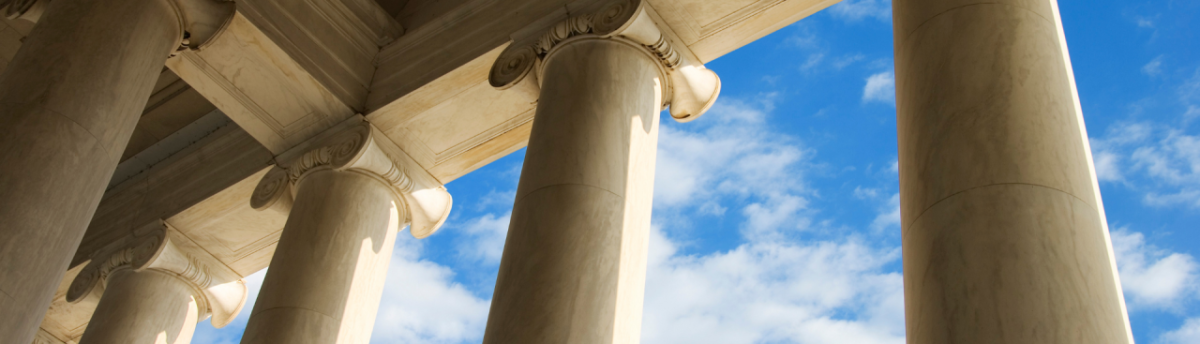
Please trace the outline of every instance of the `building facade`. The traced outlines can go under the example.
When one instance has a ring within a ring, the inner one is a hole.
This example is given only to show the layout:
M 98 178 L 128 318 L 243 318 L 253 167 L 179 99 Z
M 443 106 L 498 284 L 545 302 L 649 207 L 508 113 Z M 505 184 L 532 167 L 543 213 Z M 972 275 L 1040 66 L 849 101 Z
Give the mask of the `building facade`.
M 483 343 L 636 343 L 639 339 L 660 112 L 681 123 L 699 118 L 719 98 L 721 78 L 703 64 L 838 2 L 829 0 L 0 0 L 5 19 L 0 31 L 0 282 L 0 338 L 13 343 L 188 343 L 199 320 L 223 326 L 243 311 L 251 315 L 242 343 L 368 343 L 396 236 L 405 227 L 418 239 L 434 234 L 452 211 L 452 192 L 443 185 L 522 147 L 528 147 Z M 893 0 L 906 331 L 909 343 L 1133 343 L 1056 0 Z M 254 309 L 243 309 L 248 294 L 242 278 L 270 266 Z

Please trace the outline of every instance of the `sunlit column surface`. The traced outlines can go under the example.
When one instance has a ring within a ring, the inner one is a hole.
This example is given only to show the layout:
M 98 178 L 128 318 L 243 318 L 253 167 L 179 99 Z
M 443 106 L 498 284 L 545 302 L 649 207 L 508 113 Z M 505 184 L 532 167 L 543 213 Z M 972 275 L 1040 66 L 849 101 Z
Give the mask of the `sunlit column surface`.
M 894 9 L 900 181 L 907 337 L 909 343 L 1132 343 L 1099 192 L 1055 0 L 895 0 Z
M 115 271 L 108 279 L 107 287 L 81 339 L 79 344 L 186 344 L 190 342 L 200 316 L 196 299 L 193 293 L 198 291 L 182 279 L 170 273 L 154 270 L 136 271 L 128 268 Z
M 68 264 L 76 250 L 169 53 L 177 46 L 182 36 L 181 19 L 167 1 L 81 0 L 50 2 L 44 13 L 0 78 L 0 168 L 0 257 L 0 313 L 0 338 L 15 343 L 31 342 Z
M 499 88 L 538 93 L 538 102 L 483 342 L 487 344 L 528 343 L 635 343 L 639 342 L 660 112 L 668 96 L 672 116 L 685 122 L 699 116 L 715 99 L 719 84 L 717 76 L 674 49 L 644 12 L 640 1 L 619 1 L 591 16 L 574 17 L 552 28 L 531 47 L 513 43 L 492 68 L 491 83 Z
M 628 43 L 599 39 L 586 39 L 562 45 L 547 59 L 543 84 L 502 259 L 484 343 L 609 343 L 626 333 L 615 333 L 618 319 L 640 323 L 660 104 L 656 60 Z M 636 341 L 637 326 L 626 326 L 625 331 Z M 630 293 L 620 295 L 623 283 Z
M 242 339 L 242 343 L 347 344 L 366 344 L 370 339 L 397 233 L 401 226 L 409 222 L 413 236 L 425 237 L 443 223 L 450 207 L 450 197 L 444 188 L 408 159 L 369 124 L 358 123 L 341 130 L 315 148 L 294 159 L 284 159 L 288 168 L 274 168 L 259 185 L 251 202 L 256 209 L 291 210 Z
M 83 268 L 71 283 L 66 295 L 68 301 L 75 304 L 99 301 L 80 340 L 81 344 L 184 344 L 189 343 L 197 322 L 212 316 L 212 325 L 219 328 L 225 326 L 239 313 L 246 301 L 247 289 L 241 277 L 202 250 L 185 251 L 174 243 L 183 237 L 162 221 L 154 221 L 137 229 L 133 235 L 117 240 L 92 256 L 89 264 Z M 190 240 L 183 238 L 186 247 Z

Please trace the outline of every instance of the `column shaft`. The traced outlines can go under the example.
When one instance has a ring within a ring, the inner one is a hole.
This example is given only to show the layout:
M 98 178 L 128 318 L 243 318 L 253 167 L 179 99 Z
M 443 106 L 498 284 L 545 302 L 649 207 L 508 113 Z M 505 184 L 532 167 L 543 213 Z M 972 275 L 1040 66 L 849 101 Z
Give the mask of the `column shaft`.
M 902 232 L 907 332 L 908 343 L 1132 343 L 1097 183 L 1055 0 L 895 0 L 894 11 L 900 180 L 903 227 Z
M 31 341 L 91 218 L 170 51 L 181 35 L 179 18 L 165 1 L 82 0 L 74 1 L 51 1 L 44 15 L 0 77 L 0 162 L 0 243 L 0 277 L 0 315 L 0 338 L 17 342 Z
M 199 309 L 194 293 L 198 292 L 190 284 L 174 274 L 149 269 L 141 271 L 122 269 L 115 272 L 109 277 L 105 291 L 81 339 L 79 344 L 186 344 L 190 342 L 198 321 Z
M 563 43 L 546 57 L 541 91 L 483 342 L 487 344 L 528 343 L 635 343 L 639 340 L 659 115 L 661 107 L 657 62 L 639 47 L 619 40 L 587 38 Z
M 275 252 L 241 343 L 350 344 L 365 344 L 369 341 L 399 225 L 406 221 L 397 210 L 405 206 L 396 202 L 390 189 L 380 180 L 362 173 L 324 169 L 309 172 L 298 181 L 295 201 Z

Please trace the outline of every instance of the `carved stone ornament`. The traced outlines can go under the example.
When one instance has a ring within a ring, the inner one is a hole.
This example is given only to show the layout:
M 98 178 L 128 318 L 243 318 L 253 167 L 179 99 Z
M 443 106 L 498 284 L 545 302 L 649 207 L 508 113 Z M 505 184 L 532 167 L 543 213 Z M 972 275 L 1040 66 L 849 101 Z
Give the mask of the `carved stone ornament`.
M 231 322 L 245 305 L 248 289 L 240 277 L 213 258 L 204 259 L 180 249 L 172 240 L 169 226 L 164 221 L 156 221 L 132 235 L 109 246 L 97 253 L 72 282 L 67 291 L 66 298 L 68 302 L 76 303 L 94 293 L 102 293 L 109 277 L 114 272 L 123 269 L 132 269 L 139 271 L 150 269 L 173 274 L 193 287 L 193 294 L 201 311 L 199 319 L 204 320 L 211 314 L 213 327 L 221 328 Z
M 594 13 L 574 16 L 547 29 L 545 33 L 533 40 L 519 38 L 505 50 L 494 64 L 489 75 L 489 81 L 492 86 L 502 90 L 513 88 L 518 91 L 530 93 L 536 98 L 540 88 L 541 63 L 559 44 L 577 37 L 590 35 L 598 38 L 626 40 L 646 49 L 648 53 L 657 58 L 664 73 L 664 106 L 669 105 L 672 117 L 678 122 L 686 122 L 696 119 L 710 108 L 717 98 L 720 90 L 720 79 L 715 73 L 676 49 L 647 12 L 645 0 L 618 0 Z
M 310 172 L 322 169 L 350 170 L 374 176 L 389 187 L 409 222 L 410 233 L 417 238 L 424 238 L 434 233 L 446 220 L 452 206 L 452 198 L 444 186 L 406 154 L 376 128 L 356 115 L 348 121 L 278 157 L 279 164 L 267 173 L 257 186 L 251 197 L 251 206 L 259 211 L 270 209 L 286 214 L 290 211 L 295 193 L 295 185 Z

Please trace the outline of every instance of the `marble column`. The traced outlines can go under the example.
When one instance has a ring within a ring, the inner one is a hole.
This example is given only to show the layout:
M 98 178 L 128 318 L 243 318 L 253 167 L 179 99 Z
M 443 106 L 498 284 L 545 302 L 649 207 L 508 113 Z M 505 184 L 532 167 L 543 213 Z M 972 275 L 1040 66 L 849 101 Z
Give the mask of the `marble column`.
M 189 344 L 200 314 L 193 287 L 176 275 L 155 270 L 137 271 L 128 268 L 115 271 L 108 278 L 109 282 L 93 316 L 80 340 L 80 344 L 120 344 L 124 343 L 167 344 Z
M 0 237 L 0 277 L 0 318 L 0 338 L 24 343 L 32 340 L 102 195 L 169 53 L 178 45 L 183 33 L 179 17 L 166 1 L 82 0 L 78 1 L 51 1 L 16 55 L 0 77 L 0 162 Z
M 98 253 L 71 284 L 67 294 L 68 301 L 75 303 L 99 294 L 99 302 L 80 340 L 81 344 L 188 344 L 198 322 L 212 316 L 212 325 L 219 328 L 229 323 L 241 309 L 246 300 L 247 289 L 240 277 L 202 250 L 195 248 L 190 253 L 176 245 L 166 224 L 159 220 L 142 228 L 139 234 L 116 242 Z
M 645 17 L 640 1 L 619 2 L 595 16 L 574 18 L 553 28 L 530 49 L 514 43 L 493 68 L 492 84 L 501 88 L 536 89 L 540 81 L 539 98 L 483 342 L 487 344 L 526 343 L 635 343 L 639 341 L 659 119 L 665 96 L 678 100 L 677 118 L 693 120 L 716 98 L 717 76 L 699 67 L 693 70 L 709 84 L 707 97 L 689 113 L 672 91 L 672 73 L 681 73 L 678 57 L 649 18 Z M 514 68 L 535 58 L 541 60 L 537 71 Z M 647 41 L 660 43 L 655 50 Z M 673 84 L 683 91 L 687 85 Z
M 1088 142 L 1056 2 L 1052 0 L 894 0 L 894 14 L 903 260 L 908 343 L 1133 343 L 1128 322 Z
M 409 222 L 414 236 L 426 237 L 444 221 L 450 206 L 449 194 L 405 155 L 368 123 L 357 123 L 346 129 L 334 128 L 337 133 L 328 138 L 318 139 L 321 148 L 310 150 L 288 163 L 269 172 L 257 189 L 252 204 L 257 210 L 281 207 L 290 212 L 241 343 L 352 344 L 369 342 L 398 229 Z

